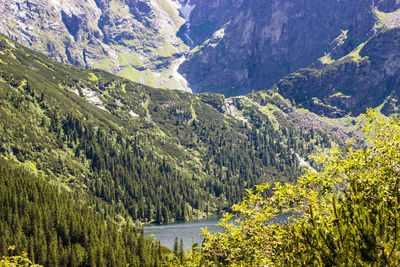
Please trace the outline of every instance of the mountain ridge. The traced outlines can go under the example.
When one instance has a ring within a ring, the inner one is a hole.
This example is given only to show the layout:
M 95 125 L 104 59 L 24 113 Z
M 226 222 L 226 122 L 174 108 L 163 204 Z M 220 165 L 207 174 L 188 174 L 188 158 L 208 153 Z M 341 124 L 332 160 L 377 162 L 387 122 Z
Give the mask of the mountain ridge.
M 47 5 L 40 0 L 26 2 L 19 0 L 15 2 L 6 2 L 0 11 L 4 19 L 0 24 L 0 31 L 55 59 L 83 67 L 103 69 L 131 80 L 156 87 L 201 92 L 212 91 L 222 93 L 227 96 L 242 95 L 252 91 L 269 89 L 286 76 L 303 68 L 322 69 L 331 63 L 351 54 L 360 46 L 384 30 L 399 27 L 397 12 L 400 6 L 395 0 L 374 1 L 370 0 L 335 1 L 331 2 L 321 1 L 261 1 L 221 0 L 211 4 L 207 1 L 197 0 L 184 1 L 156 0 L 92 0 L 84 5 L 73 1 L 66 5 L 61 5 L 59 0 L 50 1 Z M 34 18 L 42 24 L 41 29 L 36 28 L 29 22 Z M 61 41 L 57 43 L 54 37 L 59 37 Z

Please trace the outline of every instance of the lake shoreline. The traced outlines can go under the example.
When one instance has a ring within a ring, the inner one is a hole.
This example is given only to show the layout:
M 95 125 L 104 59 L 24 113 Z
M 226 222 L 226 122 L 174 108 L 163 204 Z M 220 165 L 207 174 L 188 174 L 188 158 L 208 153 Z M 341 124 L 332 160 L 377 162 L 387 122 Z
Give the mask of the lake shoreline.
M 186 220 L 179 221 L 175 220 L 172 221 L 167 223 L 159 223 L 154 220 L 147 222 L 145 222 L 141 221 L 140 224 L 145 227 L 147 226 L 154 225 L 169 225 L 167 224 L 190 222 L 196 221 L 207 220 L 210 218 L 212 218 L 218 216 L 222 218 L 225 213 L 214 213 L 216 214 L 211 214 L 204 217 L 199 217 Z
M 148 237 L 153 237 L 153 239 L 160 242 L 160 244 L 170 249 L 173 249 L 174 242 L 176 237 L 183 240 L 184 246 L 185 248 L 189 248 L 195 243 L 202 244 L 204 238 L 201 234 L 204 228 L 209 228 L 209 231 L 213 233 L 222 231 L 217 225 L 219 221 L 222 217 L 222 215 L 213 215 L 203 219 L 198 220 L 184 221 L 178 221 L 173 223 L 165 224 L 149 224 L 144 227 L 145 235 Z

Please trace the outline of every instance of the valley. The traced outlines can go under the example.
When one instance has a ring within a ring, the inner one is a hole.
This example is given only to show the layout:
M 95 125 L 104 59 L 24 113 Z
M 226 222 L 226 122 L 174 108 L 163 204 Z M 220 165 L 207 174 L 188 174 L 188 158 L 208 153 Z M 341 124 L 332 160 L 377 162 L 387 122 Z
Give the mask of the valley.
M 93 0 L 83 1 L 41 0 L 0 1 L 0 172 L 0 256 L 9 262 L 18 254 L 44 266 L 226 266 L 306 264 L 333 265 L 346 262 L 347 252 L 360 262 L 388 262 L 397 257 L 397 211 L 395 202 L 398 171 L 398 121 L 400 86 L 400 4 L 394 0 L 309 1 L 177 0 Z M 222 218 L 218 232 L 204 232 L 204 246 L 190 247 L 189 238 L 204 218 Z M 190 226 L 184 237 L 185 252 L 173 246 L 174 234 L 184 225 Z M 283 212 L 294 215 L 290 224 L 275 221 Z M 170 234 L 161 242 L 149 236 L 152 230 Z M 380 225 L 386 235 L 369 227 Z M 365 240 L 364 236 L 374 236 L 374 241 Z M 347 239 L 344 228 L 354 239 Z
M 59 194 L 71 194 L 71 201 L 79 200 L 77 207 L 89 205 L 89 209 L 104 216 L 105 220 L 120 227 L 133 227 L 136 222 L 155 222 L 162 223 L 190 220 L 224 212 L 243 197 L 243 190 L 262 182 L 294 181 L 304 170 L 297 157 L 307 158 L 310 153 L 340 144 L 339 135 L 328 135 L 324 129 L 334 126 L 320 119 L 320 128 L 313 129 L 312 124 L 297 128 L 294 122 L 287 119 L 287 112 L 296 112 L 279 94 L 264 92 L 244 97 L 226 99 L 223 95 L 208 93 L 198 95 L 174 90 L 155 89 L 120 78 L 98 70 L 86 70 L 59 63 L 1 36 L 0 146 L 1 158 L 5 166 L 13 166 L 24 171 L 23 176 L 48 185 Z M 21 230 L 19 235 L 10 235 L 13 224 L 7 223 L 3 229 L 2 254 L 6 254 L 8 244 L 15 244 L 18 252 L 28 250 L 33 255 L 38 255 L 43 247 L 38 245 L 35 234 Z M 75 239 L 62 244 L 73 253 L 72 246 L 79 244 L 82 255 L 81 261 L 89 262 L 90 252 L 87 243 L 82 243 L 82 239 Z M 144 257 L 121 260 L 142 264 L 151 260 Z M 33 260 L 47 264 L 56 259 L 31 256 Z M 60 228 L 51 234 L 61 239 L 66 230 Z M 307 113 L 298 112 L 299 120 L 312 120 Z M 160 262 L 169 258 L 168 253 L 157 252 Z M 19 209 L 8 211 L 7 217 L 18 216 Z M 105 254 L 101 255 L 94 262 L 110 258 Z M 141 239 L 139 231 L 133 238 L 137 241 Z M 132 248 L 139 257 L 143 253 Z M 55 258 L 61 250 L 53 252 Z M 346 137 L 351 132 L 342 132 Z
M 285 112 L 296 112 L 283 98 L 277 94 L 258 93 L 248 97 L 242 97 L 225 100 L 224 96 L 210 93 L 197 95 L 182 92 L 156 89 L 133 83 L 101 71 L 82 70 L 52 61 L 7 39 L 3 39 L 6 49 L 1 53 L 2 65 L 2 150 L 5 157 L 23 162 L 32 162 L 36 168 L 46 172 L 69 190 L 85 191 L 109 202 L 120 202 L 130 213 L 134 219 L 168 221 L 202 217 L 206 211 L 211 214 L 220 212 L 241 199 L 242 193 L 237 188 L 247 188 L 264 181 L 293 180 L 302 172 L 296 154 L 305 158 L 313 151 L 330 147 L 344 141 L 340 135 L 327 135 L 325 129 L 336 127 L 320 120 L 320 128 L 313 129 L 313 124 L 298 129 Z M 297 113 L 298 120 L 313 120 L 307 113 Z M 29 121 L 35 126 L 21 132 Z M 342 125 L 342 135 L 350 135 Z M 165 184 L 157 190 L 156 184 Z M 36 75 L 30 73 L 34 68 Z

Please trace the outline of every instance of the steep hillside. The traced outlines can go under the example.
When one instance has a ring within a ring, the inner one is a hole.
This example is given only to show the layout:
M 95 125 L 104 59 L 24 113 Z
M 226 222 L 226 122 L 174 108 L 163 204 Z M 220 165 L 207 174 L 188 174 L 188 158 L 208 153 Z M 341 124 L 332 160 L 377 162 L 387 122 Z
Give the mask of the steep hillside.
M 192 47 L 199 45 L 211 37 L 214 32 L 222 28 L 232 17 L 243 2 L 243 0 L 227 0 L 211 1 L 191 0 L 187 0 L 183 3 L 183 7 L 188 7 L 184 10 L 191 11 L 185 13 L 186 17 L 185 18 L 186 22 L 181 28 L 179 32 L 181 38 L 186 41 L 186 43 Z
M 214 3 L 220 7 L 213 8 L 202 1 L 193 0 L 189 2 L 196 5 L 191 14 L 189 34 L 197 35 L 198 28 L 206 28 L 205 32 L 214 32 L 206 38 L 200 35 L 201 39 L 191 38 L 200 41 L 206 40 L 191 51 L 187 61 L 183 63 L 179 69 L 187 80 L 194 91 L 198 92 L 211 91 L 223 93 L 228 96 L 242 94 L 255 90 L 267 89 L 286 75 L 301 68 L 310 66 L 321 58 L 321 61 L 337 60 L 349 53 L 376 33 L 380 20 L 379 14 L 396 11 L 400 6 L 399 2 L 393 0 L 375 1 L 371 0 L 331 1 L 295 1 L 291 0 L 279 1 L 262 0 L 258 1 L 236 1 L 239 7 L 227 0 Z M 228 3 L 232 5 L 228 12 L 222 12 Z M 220 13 L 227 14 L 228 17 L 217 15 Z M 218 16 L 222 21 L 214 18 Z M 211 14 L 209 17 L 202 14 Z
M 188 90 L 185 81 L 176 71 L 177 66 L 181 60 L 182 52 L 186 51 L 186 46 L 176 35 L 184 20 L 179 14 L 178 9 L 180 5 L 178 0 L 91 0 L 87 1 L 71 0 L 67 1 L 57 0 L 22 0 L 12 1 L 0 0 L 0 32 L 21 43 L 64 63 L 68 63 L 81 67 L 103 69 L 126 78 L 149 85 L 168 88 Z
M 382 24 L 380 32 L 358 47 L 353 51 L 339 60 L 333 60 L 321 69 L 309 68 L 298 71 L 282 79 L 274 86 L 273 90 L 294 101 L 297 106 L 301 106 L 313 111 L 318 114 L 333 117 L 342 117 L 348 114 L 356 116 L 371 107 L 376 108 L 386 115 L 399 113 L 399 102 L 400 89 L 399 85 L 400 65 L 400 32 L 399 13 L 387 14 L 386 25 Z
M 1 36 L 0 55 L 0 116 L 0 151 L 2 155 L 18 161 L 31 163 L 33 167 L 47 175 L 52 182 L 69 190 L 95 196 L 128 211 L 133 219 L 161 221 L 184 220 L 218 212 L 241 199 L 244 189 L 264 181 L 293 180 L 300 174 L 308 155 L 317 149 L 322 149 L 347 138 L 349 134 L 344 131 L 331 131 L 332 128 L 343 129 L 340 124 L 332 125 L 306 113 L 298 112 L 278 94 L 263 94 L 229 99 L 217 94 L 193 94 L 176 91 L 155 89 L 131 82 L 104 72 L 84 70 L 54 62 Z M 289 118 L 288 113 L 297 115 Z M 328 136 L 328 131 L 335 132 Z
M 91 198 L 84 197 L 80 194 L 67 192 L 45 181 L 40 173 L 32 171 L 28 164 L 19 164 L 14 161 L 0 158 L 0 255 L 19 254 L 23 251 L 27 252 L 31 260 L 44 266 L 159 266 L 173 256 L 172 252 L 145 238 L 142 230 L 134 227 L 129 222 L 128 217 L 122 217 L 116 208 Z M 4 264 L 0 261 L 1 266 L 17 266 Z M 14 247 L 15 251 L 10 251 L 10 244 Z

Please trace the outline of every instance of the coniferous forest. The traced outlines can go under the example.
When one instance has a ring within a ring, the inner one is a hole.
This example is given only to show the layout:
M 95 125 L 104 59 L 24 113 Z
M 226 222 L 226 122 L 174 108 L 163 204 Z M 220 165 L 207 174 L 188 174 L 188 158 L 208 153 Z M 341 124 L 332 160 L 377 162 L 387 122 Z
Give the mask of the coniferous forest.
M 10 252 L 19 254 L 23 251 L 27 252 L 31 260 L 46 266 L 127 266 L 161 266 L 163 259 L 168 256 L 168 251 L 160 245 L 145 238 L 142 229 L 136 227 L 125 217 L 120 216 L 114 208 L 89 199 L 81 199 L 79 195 L 61 190 L 56 186 L 50 184 L 41 177 L 33 174 L 23 166 L 18 166 L 14 162 L 0 159 L 0 203 L 1 207 L 0 220 L 0 255 L 9 255 L 8 247 L 12 244 L 16 250 Z

